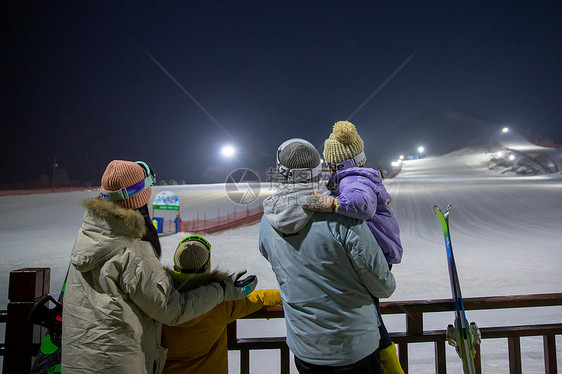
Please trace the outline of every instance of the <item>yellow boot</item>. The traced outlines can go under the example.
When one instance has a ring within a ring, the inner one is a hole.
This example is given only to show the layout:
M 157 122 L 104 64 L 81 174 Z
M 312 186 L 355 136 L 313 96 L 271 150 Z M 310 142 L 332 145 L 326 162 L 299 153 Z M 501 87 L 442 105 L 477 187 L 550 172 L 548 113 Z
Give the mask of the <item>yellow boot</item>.
M 387 347 L 380 351 L 381 373 L 384 374 L 405 374 L 401 367 L 398 357 L 395 345 L 393 342 L 391 345 Z

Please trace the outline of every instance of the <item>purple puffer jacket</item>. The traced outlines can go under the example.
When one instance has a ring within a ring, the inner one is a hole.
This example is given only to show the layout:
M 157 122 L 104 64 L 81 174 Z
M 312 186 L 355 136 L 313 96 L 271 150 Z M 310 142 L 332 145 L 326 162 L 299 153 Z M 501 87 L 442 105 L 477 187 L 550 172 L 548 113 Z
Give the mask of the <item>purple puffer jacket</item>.
M 391 199 L 382 182 L 382 178 L 378 170 L 364 167 L 353 167 L 341 171 L 332 177 L 328 185 L 332 192 L 333 196 L 337 197 L 338 203 L 337 213 L 366 221 L 383 252 L 389 265 L 401 263 L 403 250 L 401 243 L 398 223 L 392 212 L 390 205 Z

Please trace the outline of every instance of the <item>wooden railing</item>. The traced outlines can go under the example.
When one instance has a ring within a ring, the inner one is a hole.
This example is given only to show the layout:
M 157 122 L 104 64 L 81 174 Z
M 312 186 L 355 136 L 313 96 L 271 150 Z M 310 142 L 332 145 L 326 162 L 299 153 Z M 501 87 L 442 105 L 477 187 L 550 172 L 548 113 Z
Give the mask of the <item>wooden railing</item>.
M 409 366 L 408 357 L 408 344 L 427 342 L 434 343 L 436 373 L 446 373 L 446 330 L 434 330 L 426 331 L 423 326 L 424 314 L 439 312 L 454 311 L 453 301 L 448 299 L 396 302 L 381 302 L 381 313 L 386 314 L 403 314 L 406 319 L 406 332 L 391 332 L 391 337 L 398 347 L 399 358 L 404 372 L 408 373 Z M 480 328 L 482 339 L 491 339 L 504 338 L 508 340 L 508 352 L 510 373 L 522 373 L 520 338 L 531 336 L 543 336 L 545 373 L 550 374 L 557 373 L 556 346 L 555 335 L 562 335 L 562 323 L 549 324 Z M 562 306 L 562 293 L 548 294 L 468 298 L 464 300 L 465 310 L 480 310 L 556 306 Z M 241 350 L 241 374 L 249 374 L 249 351 L 257 349 L 281 349 L 281 374 L 289 374 L 289 358 L 288 349 L 284 341 L 285 337 L 251 338 L 237 338 L 236 321 L 228 326 L 229 342 L 229 349 Z M 282 307 L 276 307 L 260 311 L 244 318 L 284 318 Z M 481 373 L 481 362 L 479 349 L 477 345 L 475 361 L 477 373 Z
M 45 333 L 44 329 L 28 323 L 28 316 L 31 309 L 36 302 L 49 293 L 50 268 L 26 268 L 10 272 L 9 296 L 10 301 L 7 310 L 0 311 L 0 323 L 6 323 L 5 343 L 0 343 L 0 355 L 4 356 L 3 363 L 3 373 L 29 373 L 33 358 L 37 353 L 39 345 Z M 435 346 L 435 373 L 446 373 L 445 349 L 446 345 L 446 330 L 424 330 L 424 314 L 453 311 L 453 304 L 451 300 L 419 300 L 421 301 L 381 302 L 381 309 L 383 314 L 405 315 L 406 332 L 391 332 L 392 339 L 398 346 L 399 359 L 404 370 L 408 374 L 408 343 L 431 342 Z M 543 336 L 545 372 L 549 374 L 557 373 L 556 343 L 555 336 L 562 335 L 562 323 L 480 328 L 483 340 L 502 338 L 507 339 L 510 373 L 522 373 L 520 338 L 530 336 Z M 290 372 L 289 350 L 285 342 L 285 337 L 245 338 L 238 338 L 236 321 L 228 326 L 228 340 L 229 350 L 241 350 L 241 374 L 250 373 L 249 354 L 250 350 L 279 349 L 281 358 L 281 373 L 286 374 Z M 549 294 L 469 298 L 464 300 L 465 310 L 491 310 L 511 308 L 524 308 L 562 306 L 562 293 Z M 283 308 L 279 306 L 258 311 L 245 319 L 284 318 Z M 478 349 L 475 361 L 477 373 L 481 373 L 481 363 Z
M 245 374 L 250 373 L 249 356 L 249 352 L 252 350 L 279 349 L 281 358 L 281 374 L 289 374 L 290 370 L 290 361 L 289 349 L 285 341 L 285 337 L 246 338 L 237 338 L 237 325 L 236 321 L 227 325 L 228 343 L 228 350 L 240 350 L 240 370 L 241 374 Z M 257 319 L 284 318 L 283 306 L 277 306 L 263 309 L 243 318 L 245 319 Z

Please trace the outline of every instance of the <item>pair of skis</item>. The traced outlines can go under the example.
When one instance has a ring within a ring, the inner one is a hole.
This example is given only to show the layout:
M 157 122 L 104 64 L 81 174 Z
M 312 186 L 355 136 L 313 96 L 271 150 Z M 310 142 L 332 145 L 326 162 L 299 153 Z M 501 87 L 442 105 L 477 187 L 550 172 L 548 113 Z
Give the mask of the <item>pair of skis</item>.
M 438 218 L 442 228 L 445 241 L 449 274 L 455 313 L 455 318 L 454 325 L 449 325 L 447 331 L 447 340 L 456 350 L 463 363 L 463 370 L 465 374 L 472 374 L 476 373 L 474 361 L 475 351 L 475 344 L 480 344 L 480 333 L 477 326 L 473 323 L 469 324 L 466 318 L 462 296 L 450 238 L 449 227 L 449 216 L 451 205 L 448 205 L 447 210 L 443 213 L 437 205 L 433 207 L 434 211 Z

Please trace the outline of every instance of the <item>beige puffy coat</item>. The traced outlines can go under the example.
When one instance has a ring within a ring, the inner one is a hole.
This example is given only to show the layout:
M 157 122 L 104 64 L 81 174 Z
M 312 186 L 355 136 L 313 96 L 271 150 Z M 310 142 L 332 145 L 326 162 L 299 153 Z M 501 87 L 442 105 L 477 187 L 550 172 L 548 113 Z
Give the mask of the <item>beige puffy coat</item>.
M 179 293 L 174 289 L 172 280 L 162 266 L 151 244 L 141 239 L 146 231 L 145 221 L 139 211 L 126 209 L 99 198 L 86 199 L 83 204 L 87 209 L 71 255 L 71 262 L 63 304 L 62 367 L 62 372 L 67 374 L 80 373 L 120 373 L 143 374 L 161 373 L 166 359 L 166 349 L 161 346 L 161 324 L 176 325 L 206 313 L 224 300 L 224 289 L 215 282 L 185 293 Z

